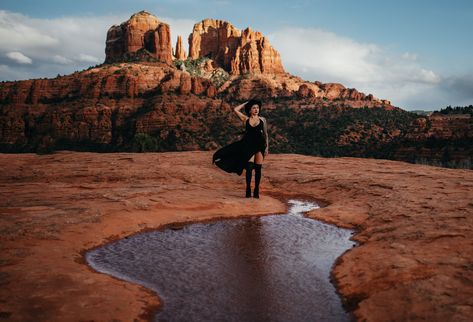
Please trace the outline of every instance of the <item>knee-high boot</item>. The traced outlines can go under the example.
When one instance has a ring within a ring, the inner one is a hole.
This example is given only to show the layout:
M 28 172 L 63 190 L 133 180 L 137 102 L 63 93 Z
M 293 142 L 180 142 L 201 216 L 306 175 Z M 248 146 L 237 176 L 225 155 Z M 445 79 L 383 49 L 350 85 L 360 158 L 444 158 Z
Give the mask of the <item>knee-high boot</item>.
M 252 162 L 248 162 L 245 169 L 246 169 L 246 198 L 250 198 L 251 196 L 251 186 L 252 172 L 254 163 Z
M 262 164 L 256 164 L 254 165 L 255 169 L 255 185 L 253 195 L 254 198 L 259 198 L 259 188 L 261 177 Z

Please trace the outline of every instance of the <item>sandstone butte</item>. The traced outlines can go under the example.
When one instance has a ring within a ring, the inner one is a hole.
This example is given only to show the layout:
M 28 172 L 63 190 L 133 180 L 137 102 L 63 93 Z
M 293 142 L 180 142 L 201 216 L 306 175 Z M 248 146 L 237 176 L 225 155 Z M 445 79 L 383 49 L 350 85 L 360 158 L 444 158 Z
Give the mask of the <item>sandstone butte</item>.
M 192 32 L 189 38 L 189 55 L 192 59 L 196 59 L 200 57 L 209 57 L 219 66 L 233 74 L 258 73 L 285 74 L 279 54 L 269 43 L 268 39 L 259 32 L 247 28 L 241 32 L 228 22 L 220 20 L 206 19 L 199 23 L 195 24 Z
M 243 198 L 244 178 L 225 173 L 211 164 L 211 151 L 191 152 L 131 154 L 127 153 L 109 154 L 62 152 L 46 155 L 24 154 L 0 154 L 0 238 L 2 250 L 0 254 L 0 317 L 15 321 L 142 321 L 150 319 L 160 304 L 159 296 L 141 287 L 93 271 L 84 261 L 84 252 L 105 243 L 140 232 L 168 225 L 221 218 L 285 212 L 284 200 L 290 197 L 308 197 L 318 199 L 323 207 L 308 213 L 310 217 L 357 230 L 353 237 L 359 244 L 339 258 L 333 269 L 332 278 L 347 308 L 360 321 L 471 321 L 473 314 L 473 253 L 472 233 L 473 223 L 473 172 L 384 160 L 349 158 L 325 158 L 288 154 L 270 154 L 264 166 L 261 200 Z
M 152 56 L 158 60 L 169 64 L 172 63 L 172 49 L 170 32 L 170 28 L 168 24 L 161 22 L 154 16 L 144 11 L 142 11 L 131 16 L 129 20 L 118 26 L 114 25 L 107 31 L 106 48 L 106 57 L 105 62 L 110 63 L 121 61 L 127 57 L 127 54 L 134 53 L 142 49 L 147 50 Z
M 106 44 L 106 63 L 83 71 L 51 79 L 38 79 L 0 83 L 0 145 L 31 145 L 48 146 L 59 140 L 108 145 L 118 145 L 137 133 L 151 134 L 175 129 L 176 125 L 186 123 L 189 130 L 204 126 L 197 119 L 186 117 L 185 113 L 198 113 L 206 109 L 230 109 L 233 102 L 240 102 L 256 96 L 263 99 L 267 110 L 283 106 L 299 109 L 327 106 L 349 106 L 354 108 L 381 106 L 386 109 L 397 109 L 389 101 L 375 98 L 372 94 L 365 94 L 336 83 L 309 82 L 285 72 L 278 53 L 260 33 L 249 28 L 241 31 L 226 21 L 207 19 L 196 23 L 189 37 L 189 58 L 211 57 L 203 67 L 205 75 L 195 76 L 172 66 L 173 59 L 182 59 L 187 56 L 179 36 L 173 58 L 169 25 L 144 10 L 131 16 L 129 20 L 108 30 Z M 455 116 L 433 116 L 417 119 L 416 130 L 408 135 L 409 139 L 422 141 L 427 138 L 454 139 L 471 136 L 473 127 L 472 119 L 469 115 Z M 209 77 L 221 68 L 230 73 L 228 80 L 218 85 Z M 398 159 L 409 159 L 409 155 L 423 152 L 405 149 L 398 152 Z M 185 146 L 178 146 L 178 150 L 196 150 L 198 146 L 191 142 Z M 339 138 L 341 145 L 353 140 L 353 135 Z M 135 133 L 127 133 L 126 128 L 133 128 Z M 429 151 L 425 150 L 425 159 L 430 157 Z M 155 61 L 147 61 L 147 54 Z
M 189 37 L 189 58 L 196 59 L 203 57 L 209 57 L 217 67 L 218 66 L 235 75 L 248 73 L 255 74 L 262 73 L 285 74 L 279 54 L 269 43 L 268 39 L 259 32 L 247 28 L 242 32 L 226 21 L 210 19 L 205 19 L 195 25 Z M 157 17 L 145 11 L 141 11 L 131 16 L 129 20 L 119 25 L 112 26 L 107 32 L 106 47 L 106 63 L 120 62 L 132 57 L 138 52 L 146 50 L 149 55 L 159 61 L 170 64 L 173 58 L 170 31 L 169 25 L 159 21 Z M 182 47 L 182 39 L 180 34 L 176 44 L 175 59 L 185 59 L 185 54 Z
M 278 99 L 291 98 L 289 108 L 308 108 L 316 106 L 344 105 L 356 108 L 382 106 L 386 109 L 395 109 L 388 100 L 381 100 L 336 83 L 309 82 L 285 72 L 278 53 L 261 33 L 247 28 L 241 32 L 229 23 L 219 20 L 206 19 L 196 24 L 189 38 L 189 58 L 211 57 L 204 67 L 206 75 L 196 76 L 176 68 L 173 64 L 170 30 L 168 25 L 146 11 L 141 11 L 131 16 L 130 20 L 110 28 L 107 34 L 105 63 L 82 71 L 52 79 L 38 79 L 0 83 L 0 144 L 20 146 L 34 141 L 46 145 L 57 140 L 65 140 L 75 142 L 87 141 L 96 144 L 119 144 L 127 139 L 122 136 L 122 128 L 134 128 L 137 133 L 154 133 L 168 130 L 184 119 L 183 113 L 201 112 L 205 108 L 220 109 L 230 108 L 231 104 L 257 96 L 266 101 L 267 110 L 288 103 L 278 103 Z M 212 81 L 211 76 L 221 69 L 229 73 L 229 78 L 219 85 Z M 175 55 L 182 59 L 185 55 L 181 38 L 176 45 Z M 195 119 L 185 119 L 191 128 L 201 126 Z M 183 150 L 197 149 L 195 145 L 178 147 Z

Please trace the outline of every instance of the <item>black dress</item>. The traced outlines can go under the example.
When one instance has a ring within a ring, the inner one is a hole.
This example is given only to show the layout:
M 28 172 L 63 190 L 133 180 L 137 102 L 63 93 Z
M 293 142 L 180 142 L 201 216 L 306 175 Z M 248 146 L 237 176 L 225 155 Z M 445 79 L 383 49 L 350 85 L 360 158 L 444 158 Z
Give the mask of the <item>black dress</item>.
M 266 148 L 266 139 L 264 133 L 264 126 L 263 119 L 260 118 L 259 124 L 255 126 L 251 126 L 247 118 L 245 134 L 242 139 L 221 148 L 214 153 L 213 158 L 213 162 L 220 168 L 227 172 L 241 175 L 249 159 L 258 152 L 262 152 L 263 156 Z

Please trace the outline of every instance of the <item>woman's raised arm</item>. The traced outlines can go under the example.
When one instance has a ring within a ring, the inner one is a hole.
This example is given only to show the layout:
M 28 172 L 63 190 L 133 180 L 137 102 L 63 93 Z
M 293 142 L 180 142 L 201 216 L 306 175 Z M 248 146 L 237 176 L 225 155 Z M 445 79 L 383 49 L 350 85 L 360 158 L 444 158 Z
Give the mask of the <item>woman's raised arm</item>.
M 245 122 L 248 118 L 248 116 L 247 116 L 241 112 L 241 109 L 245 106 L 247 102 L 246 102 L 239 105 L 234 108 L 234 111 L 238 116 L 241 120 Z

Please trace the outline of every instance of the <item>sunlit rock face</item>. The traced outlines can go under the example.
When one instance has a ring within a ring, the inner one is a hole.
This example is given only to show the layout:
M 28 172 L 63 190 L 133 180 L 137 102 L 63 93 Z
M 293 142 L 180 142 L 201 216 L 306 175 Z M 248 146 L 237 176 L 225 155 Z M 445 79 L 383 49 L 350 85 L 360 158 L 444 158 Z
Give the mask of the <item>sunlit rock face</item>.
M 189 55 L 192 59 L 196 59 L 200 57 L 209 57 L 220 67 L 233 74 L 281 74 L 285 73 L 279 54 L 269 43 L 268 39 L 259 32 L 247 28 L 241 32 L 230 23 L 222 20 L 206 19 L 194 25 L 193 31 L 189 37 Z
M 119 25 L 115 25 L 110 28 L 107 33 L 106 48 L 106 57 L 105 62 L 108 63 L 124 61 L 136 54 L 141 50 L 145 49 L 150 56 L 158 60 L 169 64 L 172 63 L 172 49 L 170 29 L 169 25 L 159 21 L 156 17 L 145 11 L 141 11 L 131 16 L 129 20 Z

